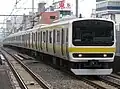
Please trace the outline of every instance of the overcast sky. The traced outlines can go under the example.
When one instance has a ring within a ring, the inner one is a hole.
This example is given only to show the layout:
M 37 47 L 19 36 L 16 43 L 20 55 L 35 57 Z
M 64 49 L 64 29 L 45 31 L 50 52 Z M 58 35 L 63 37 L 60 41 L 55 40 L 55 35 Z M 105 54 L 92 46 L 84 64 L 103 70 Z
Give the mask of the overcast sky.
M 0 15 L 10 15 L 11 11 L 12 13 L 13 8 L 15 8 L 14 6 L 16 1 L 21 1 L 17 4 L 17 8 L 32 8 L 32 0 L 1 0 L 0 3 Z M 79 13 L 83 13 L 81 14 L 85 17 L 90 17 L 92 10 L 93 9 L 97 8 L 96 7 L 96 0 L 78 0 L 79 2 Z M 27 14 L 31 11 L 33 10 L 29 9 L 14 9 L 13 13 L 11 14 L 16 14 L 20 15 L 19 14 L 23 15 L 24 13 Z M 35 8 L 37 8 L 37 3 L 43 1 L 47 2 L 47 3 L 46 7 L 47 6 L 51 5 L 53 1 L 60 1 L 58 0 L 34 0 L 35 3 L 34 4 Z M 64 0 L 70 3 L 71 5 L 72 12 L 74 13 L 75 16 L 75 0 Z M 9 17 L 10 18 L 6 17 L 0 16 L 0 23 L 4 23 L 3 22 L 5 23 L 5 19 L 12 19 Z M 2 29 L 0 29 L 0 39 L 3 38 L 2 35 Z M 6 27 L 6 25 L 0 24 L 0 28 L 2 27 Z
M 89 16 L 93 7 L 94 9 L 96 5 L 95 6 L 95 1 L 97 0 L 78 0 L 79 2 L 79 11 L 83 14 L 85 15 L 83 16 Z M 16 1 L 16 0 L 1 0 L 0 7 L 0 14 L 10 14 L 10 13 L 12 10 Z M 32 0 L 21 0 L 20 1 L 17 6 L 19 8 L 31 8 L 32 6 Z M 73 11 L 75 11 L 75 0 L 65 0 L 69 2 L 70 2 L 71 6 Z M 20 14 L 25 13 L 25 11 L 27 11 L 27 12 L 31 10 L 26 10 L 16 9 L 15 11 L 14 9 L 14 13 L 18 13 L 16 14 L 22 13 Z M 51 4 L 53 0 L 43 0 L 47 2 L 47 5 L 51 5 Z M 42 0 L 34 0 L 35 2 L 35 7 L 37 7 L 37 3 L 41 1 L 44 1 Z M 53 1 L 57 1 L 59 0 L 55 0 Z M 18 1 L 20 0 L 17 0 Z
M 32 6 L 32 0 L 1 0 L 0 7 L 0 14 L 10 14 L 12 10 L 14 7 L 16 1 L 21 1 L 17 4 L 17 8 L 31 8 Z M 79 13 L 83 13 L 81 14 L 85 17 L 90 17 L 90 15 L 92 11 L 93 8 L 96 8 L 96 2 L 95 1 L 97 0 L 79 0 Z M 15 9 L 13 12 L 13 14 L 23 14 L 24 13 L 29 14 L 27 13 L 33 10 L 29 9 L 25 10 L 27 9 Z M 47 2 L 47 6 L 52 4 L 52 1 L 54 0 L 34 0 L 35 2 L 35 8 L 37 8 L 37 3 L 43 1 Z M 69 2 L 70 2 L 71 6 L 71 8 L 74 14 L 75 14 L 75 0 L 65 0 Z M 0 16 L 0 23 L 3 22 L 4 18 L 5 19 L 9 17 L 4 17 Z M 57 1 L 59 0 L 55 0 L 53 1 Z M 1 28 L 1 23 L 0 26 Z M 9 18 L 10 20 L 10 17 Z

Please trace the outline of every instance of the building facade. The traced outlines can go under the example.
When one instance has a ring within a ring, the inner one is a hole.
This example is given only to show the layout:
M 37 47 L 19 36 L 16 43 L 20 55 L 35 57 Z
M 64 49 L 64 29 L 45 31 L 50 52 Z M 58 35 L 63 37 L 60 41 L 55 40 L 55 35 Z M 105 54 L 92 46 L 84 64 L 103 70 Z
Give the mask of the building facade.
M 96 13 L 97 17 L 108 18 L 106 19 L 111 19 L 117 22 L 120 21 L 118 18 L 115 18 L 120 16 L 120 0 L 96 0 Z
M 116 25 L 116 34 L 117 42 L 116 47 L 117 45 L 116 54 L 120 55 L 120 0 L 96 0 L 96 17 L 106 18 L 107 19 L 111 19 L 115 21 Z

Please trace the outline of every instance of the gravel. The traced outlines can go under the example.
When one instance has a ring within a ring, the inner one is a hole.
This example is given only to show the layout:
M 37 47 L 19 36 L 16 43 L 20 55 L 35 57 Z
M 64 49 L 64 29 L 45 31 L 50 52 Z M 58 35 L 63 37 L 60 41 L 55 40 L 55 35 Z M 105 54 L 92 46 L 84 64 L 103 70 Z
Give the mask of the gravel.
M 43 63 L 39 61 L 40 62 L 33 60 L 23 60 L 23 61 L 32 71 L 40 76 L 47 82 L 52 86 L 55 88 L 53 89 L 93 89 L 95 88 L 91 86 L 80 80 L 76 79 L 72 77 L 66 73 L 62 72 L 59 70 L 55 69 L 50 66 Z M 16 54 L 16 52 L 12 51 L 9 49 L 8 48 L 9 52 Z
M 68 75 L 65 73 L 53 68 L 48 65 L 45 64 L 41 62 L 34 62 L 30 60 L 27 60 L 23 62 L 31 69 L 31 70 L 39 75 L 46 81 L 54 87 L 54 89 L 94 89 L 93 87 L 80 80 L 78 80 L 74 78 L 69 75 Z
M 10 70 L 8 70 L 10 69 L 5 66 L 7 65 L 0 65 L 0 89 L 15 89 L 15 88 L 12 83 L 11 80 L 9 73 Z

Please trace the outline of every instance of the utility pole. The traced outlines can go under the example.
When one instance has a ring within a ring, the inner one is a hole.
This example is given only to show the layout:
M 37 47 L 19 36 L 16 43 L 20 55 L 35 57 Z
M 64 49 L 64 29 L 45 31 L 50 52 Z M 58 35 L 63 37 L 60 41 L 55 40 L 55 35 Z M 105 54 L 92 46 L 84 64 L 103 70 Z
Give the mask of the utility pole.
M 17 4 L 17 0 L 16 0 L 16 4 Z
M 32 13 L 34 16 L 34 0 L 32 0 Z
M 32 28 L 34 25 L 34 0 L 32 0 L 32 26 L 33 24 Z
M 76 17 L 78 17 L 78 0 L 76 0 Z
M 53 0 L 53 4 L 55 1 L 56 0 Z
M 78 7 L 79 3 L 80 1 L 81 2 L 85 0 L 79 0 L 79 1 L 78 3 L 78 0 L 76 0 L 76 16 L 77 18 L 79 13 L 78 12 L 79 5 Z

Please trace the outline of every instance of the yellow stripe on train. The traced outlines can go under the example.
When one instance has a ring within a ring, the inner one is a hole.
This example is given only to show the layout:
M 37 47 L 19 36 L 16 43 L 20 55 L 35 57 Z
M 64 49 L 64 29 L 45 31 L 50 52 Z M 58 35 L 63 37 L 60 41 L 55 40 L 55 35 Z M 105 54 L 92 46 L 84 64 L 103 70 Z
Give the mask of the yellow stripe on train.
M 68 49 L 70 53 L 71 52 L 115 52 L 117 50 L 114 48 L 72 48 L 74 47 Z

